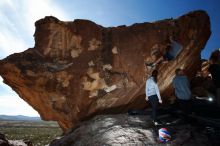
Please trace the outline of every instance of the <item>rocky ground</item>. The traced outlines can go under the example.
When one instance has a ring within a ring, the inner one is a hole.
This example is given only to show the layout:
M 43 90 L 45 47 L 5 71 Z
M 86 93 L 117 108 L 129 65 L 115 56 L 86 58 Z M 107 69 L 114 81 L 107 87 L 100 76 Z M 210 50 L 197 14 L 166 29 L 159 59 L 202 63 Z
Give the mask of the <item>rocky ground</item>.
M 149 115 L 137 115 L 133 116 L 126 114 L 120 114 L 116 115 L 100 115 L 95 117 L 89 121 L 80 124 L 77 128 L 73 129 L 63 137 L 59 139 L 54 140 L 49 146 L 83 146 L 87 145 L 96 146 L 106 145 L 104 146 L 113 145 L 158 145 L 177 146 L 181 145 L 186 146 L 192 146 L 196 145 L 201 146 L 216 145 L 220 144 L 218 137 L 220 133 L 216 128 L 207 126 L 202 126 L 198 123 L 190 124 L 181 119 L 177 118 L 172 118 L 168 117 L 168 119 L 172 119 L 176 122 L 171 125 L 161 126 L 155 127 L 152 123 Z M 171 141 L 164 144 L 159 141 L 158 136 L 158 129 L 162 127 L 167 127 L 172 137 Z M 162 119 L 166 119 L 166 116 L 160 118 Z

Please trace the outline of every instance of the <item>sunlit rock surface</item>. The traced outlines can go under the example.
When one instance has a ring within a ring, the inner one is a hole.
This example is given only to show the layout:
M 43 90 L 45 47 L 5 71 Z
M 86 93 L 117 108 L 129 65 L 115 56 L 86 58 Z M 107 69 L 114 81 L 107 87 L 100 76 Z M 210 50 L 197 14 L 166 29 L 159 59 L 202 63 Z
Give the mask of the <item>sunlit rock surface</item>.
M 4 134 L 0 133 L 0 146 L 10 146 L 10 145 Z
M 142 23 L 126 26 L 110 27 L 106 28 L 87 20 L 77 20 L 66 22 L 61 21 L 54 17 L 46 17 L 40 20 L 35 23 L 36 29 L 34 36 L 35 38 L 35 46 L 21 53 L 13 54 L 3 60 L 0 61 L 0 74 L 6 83 L 23 99 L 39 112 L 42 119 L 57 121 L 64 131 L 73 127 L 82 120 L 87 119 L 97 114 L 110 113 L 121 113 L 126 111 L 131 108 L 142 108 L 147 106 L 145 99 L 145 83 L 146 79 L 154 68 L 145 67 L 145 61 L 156 62 L 151 53 L 157 51 L 160 58 L 165 52 L 165 47 L 170 36 L 173 36 L 175 41 L 182 45 L 182 50 L 175 59 L 167 63 L 163 63 L 156 66 L 159 71 L 159 79 L 158 83 L 164 102 L 168 102 L 172 93 L 171 84 L 176 67 L 181 67 L 185 68 L 185 72 L 190 77 L 194 76 L 200 65 L 200 54 L 206 43 L 210 35 L 210 25 L 209 16 L 203 11 L 195 11 L 175 19 L 170 19 L 149 23 Z
M 7 140 L 5 135 L 1 133 L 0 134 L 0 146 L 32 146 L 32 142 L 31 141 L 17 140 Z

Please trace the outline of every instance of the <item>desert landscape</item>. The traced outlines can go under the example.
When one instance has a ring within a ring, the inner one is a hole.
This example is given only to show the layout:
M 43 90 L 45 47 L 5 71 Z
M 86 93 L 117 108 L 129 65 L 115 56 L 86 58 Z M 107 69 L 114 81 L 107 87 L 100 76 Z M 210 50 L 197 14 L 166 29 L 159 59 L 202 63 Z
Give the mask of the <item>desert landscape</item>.
M 8 140 L 12 140 L 13 141 L 18 140 L 22 140 L 22 141 L 27 143 L 28 142 L 33 144 L 33 146 L 43 146 L 47 145 L 54 139 L 62 135 L 62 131 L 61 129 L 56 122 L 43 121 L 38 118 L 37 120 L 35 119 L 29 119 L 29 120 L 21 118 L 19 119 L 17 118 L 16 120 L 16 116 L 9 116 L 12 118 L 8 119 L 1 118 L 3 117 L 1 114 L 0 119 L 0 133 L 5 135 Z

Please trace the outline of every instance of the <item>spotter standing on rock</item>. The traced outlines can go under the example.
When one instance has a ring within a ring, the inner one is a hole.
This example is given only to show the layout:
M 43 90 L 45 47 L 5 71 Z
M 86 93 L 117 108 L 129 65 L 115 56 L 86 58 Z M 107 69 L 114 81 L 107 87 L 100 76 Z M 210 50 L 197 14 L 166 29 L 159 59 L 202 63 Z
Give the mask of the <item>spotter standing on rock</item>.
M 192 93 L 191 95 L 190 85 L 189 81 L 187 77 L 184 73 L 182 69 L 178 68 L 178 70 L 177 68 L 175 72 L 176 74 L 176 75 L 173 80 L 172 83 L 175 90 L 175 94 L 177 98 L 177 102 L 180 109 L 181 110 L 182 110 L 184 114 L 189 114 L 191 111 L 191 99 Z
M 159 89 L 157 84 L 157 80 L 158 72 L 159 71 L 155 70 L 152 72 L 152 76 L 146 81 L 146 100 L 150 102 L 152 109 L 152 118 L 155 125 L 158 125 L 159 124 L 157 120 L 157 114 L 156 116 L 157 110 L 158 102 L 161 103 L 162 103 L 162 102 Z
M 217 105 L 220 106 L 220 63 L 219 65 L 220 59 L 220 51 L 218 50 L 215 51 L 211 54 L 210 59 L 211 64 L 208 69 L 212 76 L 213 83 L 215 84 L 216 88 L 216 95 Z

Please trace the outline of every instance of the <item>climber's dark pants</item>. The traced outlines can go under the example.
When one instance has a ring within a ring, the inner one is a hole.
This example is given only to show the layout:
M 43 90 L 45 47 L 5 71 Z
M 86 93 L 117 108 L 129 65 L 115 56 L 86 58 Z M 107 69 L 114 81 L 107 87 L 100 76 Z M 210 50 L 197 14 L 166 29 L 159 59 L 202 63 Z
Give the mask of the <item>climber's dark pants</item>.
M 148 98 L 152 108 L 152 113 L 151 117 L 155 122 L 157 119 L 157 109 L 159 101 L 157 95 L 151 95 L 153 96 L 149 96 Z

